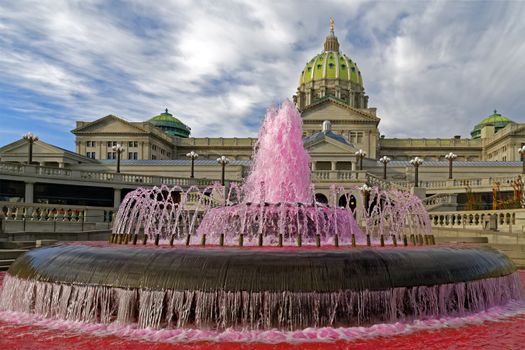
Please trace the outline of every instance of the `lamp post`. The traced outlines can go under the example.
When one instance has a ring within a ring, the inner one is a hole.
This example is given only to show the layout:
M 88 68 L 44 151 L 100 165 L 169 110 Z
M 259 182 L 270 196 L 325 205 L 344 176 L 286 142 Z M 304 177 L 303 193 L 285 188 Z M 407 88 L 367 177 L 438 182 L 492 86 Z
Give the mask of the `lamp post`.
M 525 145 L 523 146 L 522 147 L 518 149 L 518 151 L 522 157 L 523 166 L 522 169 L 522 173 L 525 174 Z
M 383 156 L 383 157 L 379 159 L 379 163 L 380 161 L 383 165 L 383 177 L 386 181 L 387 177 L 387 164 L 392 160 L 389 157 L 385 156 Z
M 418 187 L 418 170 L 419 166 L 423 163 L 423 159 L 419 158 L 420 157 L 415 157 L 409 162 L 414 166 L 415 170 L 415 180 L 414 187 Z
M 449 175 L 448 179 L 452 179 L 453 178 L 452 173 L 452 168 L 453 162 L 457 157 L 457 155 L 451 152 L 449 152 L 445 157 L 449 162 Z
M 23 139 L 29 142 L 29 149 L 28 160 L 28 164 L 31 164 L 32 162 L 33 150 L 33 143 L 39 140 L 38 136 L 37 136 L 30 132 L 27 132 L 27 133 L 23 135 Z
M 356 158 L 358 160 L 359 164 L 359 170 L 363 170 L 363 160 L 365 156 L 366 158 L 367 153 L 361 149 L 359 149 L 359 150 L 355 152 Z
M 191 158 L 191 173 L 190 178 L 194 179 L 194 162 L 198 155 L 196 152 L 192 151 L 188 153 L 187 152 L 186 156 Z
M 230 161 L 226 156 L 222 156 L 218 158 L 217 157 L 217 162 L 222 165 L 221 181 L 221 185 L 224 186 L 225 184 L 225 167 Z
M 124 150 L 124 149 L 120 144 L 116 144 L 118 145 L 112 147 L 112 150 L 117 153 L 117 173 L 120 173 L 120 164 L 121 154 Z

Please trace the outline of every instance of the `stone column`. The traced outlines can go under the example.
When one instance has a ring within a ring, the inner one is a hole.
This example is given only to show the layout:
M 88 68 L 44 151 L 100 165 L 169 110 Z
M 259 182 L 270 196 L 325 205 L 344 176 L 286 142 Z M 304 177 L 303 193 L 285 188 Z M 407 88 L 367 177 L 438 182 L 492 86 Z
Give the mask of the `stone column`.
M 119 188 L 115 188 L 114 191 L 114 202 L 113 206 L 115 207 L 119 207 L 121 203 L 121 189 Z
M 332 171 L 336 171 L 337 169 L 337 165 L 336 167 L 337 162 L 335 161 L 331 161 L 331 169 Z
M 25 203 L 34 203 L 34 183 L 25 182 L 25 190 L 24 199 Z
M 311 165 L 312 171 L 315 171 L 316 169 L 316 162 L 312 161 Z

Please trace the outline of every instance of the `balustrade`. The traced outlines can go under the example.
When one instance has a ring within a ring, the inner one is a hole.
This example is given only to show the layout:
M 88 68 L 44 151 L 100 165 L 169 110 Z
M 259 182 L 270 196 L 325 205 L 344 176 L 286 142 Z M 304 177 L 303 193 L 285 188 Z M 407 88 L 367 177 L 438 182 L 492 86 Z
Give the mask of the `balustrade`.
M 77 223 L 86 222 L 103 222 L 110 223 L 115 212 L 115 208 L 99 207 L 71 206 L 65 205 L 42 204 L 34 203 L 32 204 L 16 202 L 0 202 L 0 219 L 8 221 L 16 221 L 23 220 L 37 222 L 50 222 L 48 221 Z
M 462 228 L 483 229 L 490 218 L 494 215 L 496 215 L 498 225 L 516 225 L 516 217 L 519 215 L 524 215 L 524 211 L 520 209 L 514 209 L 515 210 L 469 211 L 443 212 L 428 213 L 432 226 L 437 227 Z

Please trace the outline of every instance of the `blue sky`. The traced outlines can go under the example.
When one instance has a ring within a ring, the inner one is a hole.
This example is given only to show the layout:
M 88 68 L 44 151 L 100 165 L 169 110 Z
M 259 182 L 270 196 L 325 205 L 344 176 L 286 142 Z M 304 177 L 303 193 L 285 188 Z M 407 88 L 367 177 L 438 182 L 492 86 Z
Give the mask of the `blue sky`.
M 438 137 L 467 136 L 476 123 L 495 109 L 518 122 L 525 122 L 525 19 L 525 2 L 423 1 L 201 1 L 0 1 L 0 146 L 13 141 L 29 130 L 45 141 L 69 149 L 74 149 L 73 129 L 77 120 L 91 121 L 112 113 L 131 121 L 145 120 L 167 109 L 192 128 L 192 136 L 255 136 L 266 108 L 295 94 L 300 71 L 311 57 L 322 50 L 330 15 L 335 18 L 335 31 L 344 52 L 357 62 L 363 75 L 370 106 L 378 108 L 381 132 L 388 137 Z

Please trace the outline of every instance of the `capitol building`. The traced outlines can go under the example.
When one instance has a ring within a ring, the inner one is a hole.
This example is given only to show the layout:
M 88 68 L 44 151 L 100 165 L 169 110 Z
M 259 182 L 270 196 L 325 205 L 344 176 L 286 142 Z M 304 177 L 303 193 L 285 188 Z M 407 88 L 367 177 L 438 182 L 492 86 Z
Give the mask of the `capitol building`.
M 320 53 L 308 60 L 302 72 L 298 72 L 298 86 L 292 99 L 302 114 L 304 143 L 311 157 L 312 179 L 315 184 L 319 202 L 328 200 L 330 184 L 364 184 L 386 186 L 415 191 L 422 197 L 448 194 L 456 197 L 450 203 L 452 209 L 465 207 L 470 192 L 477 194 L 484 204 L 490 203 L 494 186 L 505 196 L 513 192 L 513 180 L 522 173 L 522 157 L 519 150 L 525 143 L 525 125 L 494 111 L 480 117 L 467 139 L 459 136 L 440 138 L 388 138 L 381 134 L 381 112 L 373 107 L 373 95 L 370 99 L 365 90 L 366 72 L 361 72 L 358 63 L 344 53 L 335 34 L 332 24 Z M 125 194 L 140 184 L 148 184 L 147 177 L 190 178 L 191 159 L 186 155 L 193 151 L 199 155 L 194 162 L 194 179 L 214 181 L 221 179 L 221 168 L 215 159 L 225 155 L 230 161 L 226 168 L 226 181 L 242 181 L 249 169 L 255 138 L 191 137 L 191 128 L 177 112 L 166 109 L 161 113 L 138 122 L 126 121 L 125 116 L 109 115 L 86 121 L 77 121 L 72 133 L 75 137 L 75 153 L 38 140 L 32 144 L 32 164 L 43 169 L 54 169 L 85 174 L 112 173 L 116 171 L 117 154 L 114 148 L 117 144 L 122 146 L 120 174 L 132 174 L 118 182 L 108 183 L 101 181 L 93 184 L 93 192 L 74 188 L 86 187 L 90 180 L 85 175 L 82 182 L 24 181 L 3 174 L 0 195 L 5 200 L 27 199 L 27 185 L 31 182 L 31 200 L 70 203 L 79 198 L 78 203 L 97 205 L 95 197 L 100 198 L 108 206 L 116 206 Z M 22 139 L 0 148 L 0 164 L 23 164 L 28 163 L 29 141 Z M 416 157 L 423 160 L 415 183 L 416 168 L 409 161 Z M 70 186 L 70 197 L 56 194 L 65 186 Z M 450 153 L 455 155 L 454 159 L 444 158 Z M 50 173 L 54 170 L 41 170 Z

